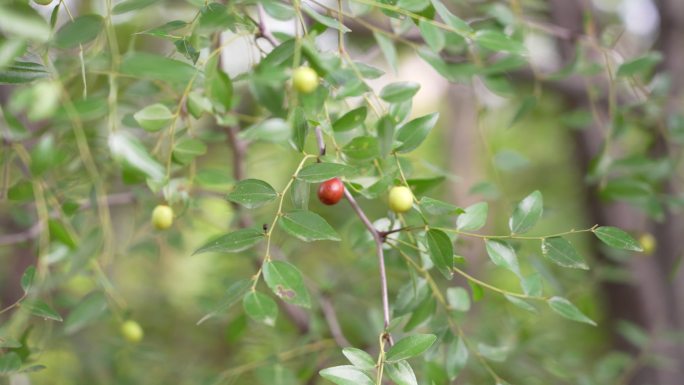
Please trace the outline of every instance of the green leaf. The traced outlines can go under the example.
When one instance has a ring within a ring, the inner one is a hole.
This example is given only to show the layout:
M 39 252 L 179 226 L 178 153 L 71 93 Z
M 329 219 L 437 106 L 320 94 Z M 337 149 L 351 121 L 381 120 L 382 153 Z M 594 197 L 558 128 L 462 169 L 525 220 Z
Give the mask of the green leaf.
M 452 270 L 453 266 L 453 245 L 451 240 L 446 233 L 440 230 L 431 229 L 426 232 L 426 239 L 430 256 L 434 264 L 437 268 L 447 279 L 451 278 L 453 274 Z
M 582 269 L 588 270 L 589 268 L 583 258 L 578 253 L 573 245 L 565 239 L 560 237 L 551 237 L 543 240 L 541 245 L 543 254 L 553 262 L 563 267 Z
M 465 211 L 459 207 L 455 205 L 435 199 L 429 197 L 423 196 L 419 202 L 420 207 L 428 213 L 435 215 L 454 215 L 458 214 L 465 213 Z
M 141 127 L 148 131 L 157 131 L 163 128 L 173 119 L 174 115 L 165 105 L 158 103 L 147 106 L 133 115 L 133 117 Z
M 543 210 L 543 200 L 541 192 L 537 191 L 534 191 L 519 203 L 514 210 L 512 215 L 509 220 L 509 228 L 513 234 L 520 234 L 525 233 L 531 229 L 537 222 L 541 218 Z
M 446 42 L 446 38 L 443 30 L 431 23 L 422 19 L 419 23 L 419 27 L 421 34 L 425 40 L 427 44 L 433 51 L 437 53 L 444 49 Z
M 136 170 L 146 175 L 153 180 L 162 180 L 165 176 L 165 169 L 153 158 L 152 158 L 140 141 L 136 138 L 121 131 L 110 133 L 108 142 L 110 150 L 114 159 L 125 167 Z
M 54 167 L 59 160 L 58 157 L 58 151 L 56 147 L 54 135 L 48 134 L 42 136 L 40 140 L 31 151 L 31 161 L 30 166 L 32 174 L 39 176 Z
M 14 352 L 9 352 L 0 356 L 0 375 L 7 375 L 19 371 L 21 367 L 22 363 L 20 356 Z
M 317 12 L 307 4 L 303 3 L 301 8 L 306 14 L 319 23 L 323 24 L 324 26 L 338 30 L 344 33 L 352 31 L 342 24 L 337 19 L 330 17 L 322 15 Z
M 278 194 L 268 183 L 257 179 L 246 179 L 239 182 L 227 196 L 228 200 L 239 204 L 249 209 L 260 207 L 276 199 Z
M 595 229 L 593 232 L 603 243 L 613 248 L 641 252 L 643 251 L 641 245 L 630 235 L 624 231 L 616 227 L 608 226 L 603 226 Z
M 411 314 L 410 318 L 406 323 L 403 330 L 408 332 L 418 327 L 423 324 L 427 321 L 435 314 L 436 308 L 436 300 L 431 297 L 426 297 L 417 307 Z
M 662 54 L 658 52 L 650 52 L 644 56 L 624 62 L 619 66 L 616 74 L 619 77 L 626 77 L 638 75 L 648 75 L 653 68 L 663 60 Z
M 33 282 L 35 275 L 35 267 L 32 265 L 26 269 L 22 275 L 20 282 L 21 287 L 24 292 L 24 293 L 28 293 L 33 283 Z
M 314 183 L 322 182 L 337 177 L 342 177 L 348 175 L 355 170 L 351 167 L 343 164 L 333 163 L 313 163 L 305 167 L 297 174 L 297 178 L 307 182 Z
M 382 34 L 377 32 L 373 32 L 373 35 L 377 42 L 387 62 L 396 74 L 397 70 L 397 61 L 398 63 L 396 48 L 393 41 L 388 37 Z
M 254 140 L 261 140 L 269 142 L 280 143 L 288 141 L 292 136 L 292 127 L 284 120 L 280 118 L 270 118 L 249 127 L 245 130 L 240 132 L 239 136 L 241 139 Z
M 485 202 L 480 202 L 465 208 L 465 212 L 458 217 L 457 222 L 457 229 L 463 231 L 476 231 L 482 228 L 486 223 L 488 212 L 488 204 Z
M 212 65 L 210 70 L 206 70 L 206 96 L 216 105 L 220 106 L 222 112 L 228 111 L 232 108 L 233 86 L 231 79 L 224 71 L 220 70 L 214 61 L 210 61 L 207 65 Z
M 311 304 L 310 296 L 304 284 L 303 278 L 299 270 L 293 265 L 284 261 L 270 261 L 264 264 L 263 269 L 264 279 L 273 292 L 284 301 L 301 307 L 309 308 Z
M 344 146 L 342 150 L 346 156 L 356 161 L 368 161 L 378 156 L 379 154 L 379 147 L 377 139 L 375 137 L 367 136 L 357 136 Z
M 263 323 L 269 326 L 274 326 L 277 318 L 278 312 L 277 305 L 273 299 L 262 293 L 254 291 L 249 291 L 243 298 L 243 307 L 246 314 L 251 318 L 258 322 Z
M 322 377 L 338 385 L 374 385 L 374 383 L 368 375 L 361 370 L 351 365 L 344 365 L 322 369 L 319 373 Z
M 457 311 L 462 312 L 466 312 L 469 310 L 471 305 L 470 300 L 468 293 L 464 288 L 460 287 L 451 287 L 446 290 L 446 298 L 450 308 Z
M 391 116 L 385 115 L 377 121 L 377 133 L 380 155 L 383 159 L 388 156 L 393 148 L 394 140 L 395 125 Z
M 402 9 L 407 10 L 413 12 L 419 12 L 430 6 L 430 0 L 399 0 L 396 4 L 396 6 Z
M 232 284 L 226 291 L 226 293 L 214 310 L 207 314 L 198 321 L 196 325 L 200 325 L 209 319 L 224 313 L 230 309 L 235 304 L 251 289 L 253 281 L 248 279 L 243 279 Z
M 23 54 L 26 50 L 27 46 L 26 42 L 20 39 L 11 39 L 0 42 L 0 71 L 6 68 L 15 61 L 15 59 Z
M 518 297 L 507 294 L 504 294 L 504 297 L 511 303 L 517 307 L 530 312 L 534 313 L 538 312 L 536 308 L 526 301 Z
M 396 82 L 388 85 L 383 88 L 380 93 L 380 97 L 384 100 L 390 103 L 399 103 L 404 101 L 409 100 L 418 92 L 420 88 L 420 84 L 413 82 Z
M 362 350 L 355 348 L 351 347 L 347 347 L 342 350 L 343 355 L 356 367 L 363 370 L 373 370 L 376 364 L 373 358 L 369 354 Z
M 112 13 L 116 15 L 121 14 L 135 10 L 141 9 L 149 6 L 159 1 L 160 0 L 124 0 L 113 7 Z
M 453 28 L 455 32 L 462 36 L 466 37 L 470 35 L 473 30 L 465 21 L 451 13 L 446 6 L 445 6 L 438 0 L 432 0 L 432 3 L 435 9 L 444 22 Z
M 67 230 L 66 226 L 58 219 L 48 219 L 48 228 L 50 235 L 51 239 L 58 241 L 72 249 L 75 249 L 77 246 L 76 240 L 72 237 L 71 233 Z
M 0 337 L 0 348 L 5 349 L 9 349 L 20 348 L 23 346 L 22 343 L 14 339 L 5 337 Z
M 596 326 L 596 323 L 585 315 L 570 302 L 566 299 L 561 297 L 555 296 L 546 301 L 551 308 L 551 309 L 563 317 L 575 321 L 582 323 L 586 323 L 591 325 Z
M 71 311 L 67 317 L 64 326 L 66 334 L 72 334 L 82 329 L 94 321 L 104 313 L 107 308 L 107 298 L 102 292 L 96 291 L 86 297 L 75 307 Z
M 433 345 L 437 338 L 434 334 L 417 334 L 415 335 L 408 336 L 396 342 L 387 352 L 385 357 L 387 362 L 395 362 L 403 360 L 422 354 Z
M 493 346 L 483 343 L 479 343 L 477 347 L 479 354 L 485 358 L 491 361 L 497 362 L 501 362 L 505 361 L 510 351 L 510 347 L 502 346 Z
M 64 319 L 53 309 L 47 304 L 39 300 L 36 300 L 31 302 L 22 302 L 21 307 L 29 311 L 33 315 L 44 319 L 48 319 L 60 322 Z
M 520 276 L 520 271 L 517 256 L 514 249 L 508 244 L 501 241 L 491 240 L 486 240 L 485 243 L 487 252 L 490 258 L 495 265 L 505 268 Z
M 446 369 L 449 377 L 452 381 L 456 378 L 461 371 L 466 366 L 469 356 L 469 351 L 462 338 L 454 338 L 448 346 L 447 351 Z
M 399 361 L 395 363 L 389 363 L 384 366 L 384 369 L 391 380 L 397 385 L 418 385 L 418 383 L 414 372 L 410 365 L 407 361 Z
M 542 279 L 540 273 L 535 273 L 525 277 L 520 278 L 520 283 L 524 293 L 529 296 L 542 296 L 543 288 Z
M 188 83 L 198 72 L 196 68 L 189 64 L 162 56 L 148 53 L 136 52 L 125 56 L 121 64 L 120 70 L 122 74 L 142 78 L 153 80 L 158 80 L 176 83 Z
M 480 30 L 476 32 L 474 40 L 481 46 L 490 50 L 498 52 L 507 52 L 517 54 L 525 54 L 525 47 L 521 42 L 513 40 L 506 35 L 498 31 L 490 30 Z
M 37 79 L 41 79 L 47 77 L 49 74 L 41 64 L 36 63 L 15 61 L 13 64 L 0 72 L 0 84 L 14 84 L 29 83 Z M 5 110 L 5 120 L 11 120 L 8 113 Z M 13 123 L 10 127 L 16 126 L 19 121 Z
M 430 131 L 436 123 L 439 117 L 439 113 L 433 113 L 412 120 L 399 127 L 396 133 L 396 139 L 400 144 L 395 149 L 396 152 L 405 153 L 412 151 L 418 147 L 425 139 Z
M 300 210 L 296 210 L 284 214 L 279 222 L 285 231 L 294 236 L 306 242 L 322 240 L 340 241 L 339 234 L 320 216 L 312 212 Z
M 332 127 L 333 131 L 337 132 L 341 132 L 348 131 L 362 124 L 365 120 L 367 116 L 367 108 L 364 106 L 352 110 L 348 112 L 339 118 L 333 123 Z
M 198 139 L 186 137 L 182 139 L 175 142 L 173 150 L 173 156 L 176 161 L 182 164 L 188 164 L 194 159 L 199 156 L 204 155 L 207 151 L 207 147 L 205 143 Z
M 25 38 L 39 42 L 48 42 L 51 32 L 48 24 L 43 17 L 26 3 L 22 2 L 4 2 L 0 4 L 0 30 L 16 36 Z
M 210 33 L 219 30 L 233 29 L 235 22 L 235 14 L 224 5 L 217 2 L 212 2 L 201 8 L 201 14 L 199 20 L 199 26 L 198 31 L 205 33 Z M 218 66 L 214 66 L 215 69 Z
M 78 17 L 72 21 L 69 22 L 59 29 L 55 36 L 54 41 L 55 44 L 58 48 L 67 49 L 76 47 L 82 44 L 88 43 L 96 38 L 104 28 L 104 19 L 99 15 L 93 14 L 89 14 Z
M 226 234 L 206 243 L 193 252 L 193 255 L 209 252 L 226 253 L 237 253 L 249 249 L 261 241 L 264 237 L 264 231 L 254 228 L 248 228 L 246 229 L 242 229 Z

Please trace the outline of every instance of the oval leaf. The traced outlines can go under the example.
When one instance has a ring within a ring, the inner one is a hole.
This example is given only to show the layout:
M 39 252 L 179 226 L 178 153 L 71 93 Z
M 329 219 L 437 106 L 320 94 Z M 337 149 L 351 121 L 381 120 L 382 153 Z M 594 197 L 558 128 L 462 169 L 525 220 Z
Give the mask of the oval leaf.
M 481 202 L 472 205 L 464 209 L 466 211 L 457 218 L 457 229 L 464 231 L 476 231 L 482 228 L 486 223 L 488 212 L 488 204 L 485 202 Z
M 578 253 L 573 245 L 565 239 L 560 237 L 554 237 L 550 238 L 547 238 L 542 241 L 542 253 L 553 262 L 563 267 L 583 269 L 589 269 L 583 258 Z
M 400 362 L 386 364 L 384 367 L 390 379 L 397 385 L 418 385 L 418 383 L 414 372 L 410 365 L 407 361 L 398 361 Z
M 513 234 L 521 234 L 530 230 L 537 222 L 541 217 L 543 209 L 543 200 L 541 192 L 537 191 L 534 191 L 519 203 L 514 210 L 512 215 L 509 220 L 509 228 Z
M 487 254 L 488 254 L 493 263 L 500 267 L 506 268 L 520 277 L 520 271 L 517 256 L 514 249 L 508 244 L 500 241 L 490 240 L 486 240 L 485 242 Z
M 443 275 L 448 279 L 452 278 L 453 256 L 453 245 L 451 240 L 446 233 L 440 230 L 430 229 L 426 234 L 426 239 L 428 246 L 429 254 L 434 264 Z
M 303 168 L 297 175 L 298 178 L 307 182 L 314 183 L 322 182 L 337 177 L 347 176 L 353 169 L 349 166 L 336 163 L 313 163 Z
M 281 261 L 269 261 L 263 267 L 264 280 L 274 293 L 280 298 L 286 302 L 299 306 L 309 308 L 311 304 L 309 294 L 306 288 L 300 271 L 293 265 L 287 262 Z
M 439 113 L 433 113 L 412 120 L 398 128 L 395 138 L 399 145 L 395 147 L 395 151 L 401 153 L 407 153 L 417 148 L 422 143 L 436 123 L 439 117 Z
M 374 383 L 367 374 L 355 367 L 350 365 L 344 365 L 323 369 L 319 373 L 322 377 L 338 385 L 374 385 Z
M 209 252 L 232 253 L 243 251 L 259 243 L 264 238 L 264 232 L 254 228 L 247 229 L 241 229 L 224 235 L 209 242 L 208 242 L 193 252 L 193 255 Z
M 276 199 L 278 193 L 268 183 L 257 179 L 246 179 L 239 182 L 227 196 L 228 200 L 239 204 L 250 209 L 259 207 Z
M 92 14 L 81 16 L 66 24 L 60 28 L 55 37 L 54 42 L 57 47 L 65 49 L 77 47 L 79 44 L 83 44 L 95 39 L 102 30 L 104 26 L 104 20 L 100 15 Z
M 605 244 L 613 248 L 642 252 L 643 250 L 640 244 L 630 235 L 624 231 L 616 227 L 608 226 L 603 226 L 594 230 L 594 234 Z
M 420 88 L 420 84 L 413 82 L 396 82 L 388 85 L 383 88 L 380 93 L 380 97 L 384 100 L 391 103 L 399 103 L 410 99 L 418 92 Z
M 398 341 L 395 345 L 390 348 L 385 357 L 387 362 L 394 362 L 407 359 L 421 354 L 431 347 L 437 338 L 435 335 L 429 334 L 418 334 L 406 337 Z
M 29 311 L 33 315 L 41 318 L 48 319 L 60 322 L 64 319 L 53 309 L 47 304 L 39 300 L 31 302 L 22 302 L 21 307 Z
M 291 212 L 284 214 L 279 222 L 283 229 L 292 235 L 306 242 L 321 240 L 325 240 L 340 241 L 338 234 L 323 218 L 316 214 L 308 211 L 296 210 Z
M 158 103 L 156 104 L 150 105 L 137 112 L 133 116 L 134 118 L 142 128 L 148 131 L 157 131 L 165 127 L 173 118 L 173 113 L 163 104 Z
M 333 123 L 332 127 L 333 131 L 338 132 L 342 132 L 350 130 L 358 126 L 364 122 L 366 118 L 367 114 L 367 108 L 364 106 L 352 110 L 348 112 L 339 118 Z
M 596 323 L 585 315 L 578 309 L 572 303 L 566 299 L 561 297 L 557 296 L 550 298 L 547 302 L 551 309 L 560 315 L 566 318 L 577 322 L 586 323 L 591 325 L 596 326 Z
M 362 350 L 356 348 L 348 347 L 342 350 L 342 352 L 347 359 L 355 366 L 363 370 L 373 370 L 376 364 L 373 358 L 369 354 Z
M 277 318 L 278 312 L 277 305 L 273 299 L 263 293 L 252 291 L 246 294 L 243 298 L 243 308 L 248 316 L 258 322 L 263 323 L 269 326 L 274 326 Z

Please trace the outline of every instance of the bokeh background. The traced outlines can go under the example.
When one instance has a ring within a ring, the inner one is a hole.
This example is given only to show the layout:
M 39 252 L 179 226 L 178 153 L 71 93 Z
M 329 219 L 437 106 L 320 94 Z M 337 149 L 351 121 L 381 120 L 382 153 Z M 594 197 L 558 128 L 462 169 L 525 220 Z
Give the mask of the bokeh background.
M 544 217 L 530 235 L 546 235 L 601 224 L 619 226 L 650 245 L 644 254 L 608 251 L 589 235 L 575 235 L 573 241 L 592 268 L 588 271 L 563 270 L 543 261 L 537 242 L 523 243 L 518 251 L 526 270 L 540 272 L 549 291 L 563 293 L 600 325 L 596 328 L 563 319 L 545 309 L 532 314 L 513 306 L 501 296 L 489 291 L 457 320 L 468 334 L 506 358 L 491 365 L 513 384 L 627 384 L 680 385 L 684 376 L 684 273 L 680 267 L 683 249 L 681 140 L 684 132 L 682 94 L 684 82 L 684 3 L 677 0 L 528 0 L 520 1 L 455 1 L 450 5 L 462 18 L 476 22 L 513 17 L 515 7 L 522 7 L 526 22 L 524 41 L 532 68 L 497 77 L 477 77 L 461 82 L 448 82 L 408 46 L 398 44 L 398 70 L 391 69 L 368 27 L 393 28 L 377 11 L 346 21 L 351 30 L 346 46 L 352 57 L 388 71 L 386 75 L 369 83 L 377 90 L 395 80 L 415 81 L 422 85 L 412 108 L 414 117 L 439 110 L 442 117 L 428 139 L 412 156 L 411 177 L 442 179 L 428 194 L 462 207 L 485 200 L 491 205 L 485 234 L 505 234 L 512 207 L 533 190 L 540 190 L 544 197 Z M 170 231 L 155 231 L 149 223 L 151 208 L 160 201 L 142 184 L 125 187 L 112 181 L 112 194 L 119 194 L 111 206 L 116 261 L 100 271 L 91 264 L 98 237 L 88 238 L 88 227 L 97 227 L 92 207 L 75 214 L 73 224 L 83 236 L 77 250 L 53 243 L 47 256 L 54 274 L 52 303 L 56 309 L 69 309 L 86 302 L 87 322 L 75 325 L 41 322 L 29 332 L 34 358 L 48 369 L 0 379 L 1 384 L 324 384 L 316 370 L 345 361 L 330 331 L 330 311 L 336 316 L 341 334 L 352 345 L 375 353 L 382 322 L 376 260 L 368 237 L 345 203 L 332 207 L 321 206 L 312 193 L 309 208 L 323 216 L 342 235 L 343 242 L 303 243 L 277 231 L 272 241 L 304 272 L 317 303 L 299 322 L 281 312 L 274 328 L 248 321 L 239 305 L 197 325 L 199 320 L 214 309 L 233 282 L 252 276 L 258 253 L 190 255 L 209 238 L 228 231 L 237 221 L 235 210 L 224 198 L 234 181 L 232 149 L 220 140 L 195 162 L 199 181 L 189 204 L 176 206 L 177 219 Z M 21 296 L 20 275 L 35 258 L 38 235 L 30 232 L 36 220 L 32 203 L 14 200 L 6 192 L 21 181 L 17 171 L 5 171 L 0 209 L 0 302 L 2 309 Z M 163 0 L 145 9 L 115 17 L 120 46 L 163 52 L 173 46 L 152 37 L 130 34 L 175 19 L 186 19 L 195 3 Z M 278 188 L 286 184 L 300 156 L 270 143 L 250 145 L 244 161 L 246 176 L 265 180 Z M 457 252 L 467 260 L 470 274 L 510 291 L 520 291 L 512 274 L 492 268 L 480 241 L 466 238 L 457 241 Z M 264 45 L 242 35 L 224 49 L 224 66 L 233 79 L 250 70 Z M 60 172 L 46 172 L 45 183 L 58 200 L 86 196 L 91 187 L 81 179 L 64 173 L 63 161 L 57 160 Z M 602 54 L 613 72 L 622 62 L 641 57 L 653 58 L 653 66 L 634 81 L 606 79 Z M 387 258 L 391 300 L 407 278 L 403 262 L 390 252 Z M 471 359 L 456 384 L 491 384 L 488 374 Z M 119 331 L 122 320 L 133 318 L 144 328 L 145 338 L 138 344 L 127 343 Z M 134 111 L 132 100 L 153 94 L 151 90 L 133 87 L 122 90 L 121 111 Z M 358 200 L 373 220 L 387 216 L 386 199 Z M 226 137 L 209 117 L 195 122 L 205 137 Z M 103 2 L 67 2 L 75 13 L 103 12 Z M 321 51 L 337 51 L 337 33 L 328 31 L 317 39 Z M 271 222 L 272 206 L 250 211 L 252 223 Z M 5 109 L 16 96 L 14 85 L 0 85 L 0 102 Z M 268 16 L 272 31 L 291 33 L 293 23 Z M 11 163 L 15 155 L 7 143 L 0 148 L 3 166 Z M 94 82 L 92 94 L 104 100 L 106 80 Z M 0 331 L 12 327 L 9 314 L 1 314 Z M 605 152 L 605 133 L 613 128 L 610 151 Z M 557 75 L 576 61 L 575 72 L 567 77 Z M 246 97 L 241 108 L 247 114 L 256 109 Z M 421 38 L 410 30 L 403 35 L 407 41 Z M 53 6 L 36 8 L 48 18 Z M 445 285 L 469 286 L 457 278 Z M 613 99 L 620 107 L 609 111 Z M 224 42 L 235 37 L 225 32 Z M 56 23 L 67 22 L 63 13 Z M 426 363 L 420 371 L 432 370 Z

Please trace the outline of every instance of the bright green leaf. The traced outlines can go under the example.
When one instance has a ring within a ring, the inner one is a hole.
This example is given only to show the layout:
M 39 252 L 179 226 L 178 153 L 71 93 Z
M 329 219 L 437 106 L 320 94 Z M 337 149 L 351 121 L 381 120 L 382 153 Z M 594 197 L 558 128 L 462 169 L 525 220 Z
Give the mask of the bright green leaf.
M 249 291 L 243 298 L 243 307 L 247 315 L 256 321 L 270 326 L 274 326 L 278 315 L 278 307 L 274 300 L 268 296 L 262 293 L 254 291 Z
M 193 255 L 209 252 L 226 253 L 235 253 L 243 251 L 252 247 L 261 241 L 264 237 L 264 231 L 254 228 L 249 228 L 247 229 L 242 229 L 226 234 L 206 243 L 193 252 Z
M 320 216 L 312 212 L 300 210 L 296 210 L 284 214 L 279 222 L 285 231 L 294 236 L 306 242 L 322 240 L 340 241 L 339 234 Z
M 311 307 L 311 302 L 309 293 L 304 284 L 304 281 L 300 271 L 293 265 L 284 261 L 270 261 L 264 264 L 263 269 L 264 280 L 275 294 L 284 301 L 295 305 L 307 308 Z
M 594 234 L 605 244 L 613 248 L 641 252 L 643 251 L 641 245 L 630 235 L 624 231 L 616 227 L 608 226 L 602 226 L 594 230 Z
M 239 204 L 249 209 L 260 207 L 276 199 L 277 193 L 274 188 L 264 181 L 256 179 L 246 179 L 239 182 L 227 196 L 228 200 Z
M 561 297 L 556 296 L 547 300 L 548 305 L 557 313 L 562 316 L 566 318 L 571 320 L 596 326 L 596 323 L 585 315 L 578 309 L 572 303 L 566 299 Z
M 394 362 L 404 360 L 422 354 L 433 345 L 437 338 L 434 334 L 417 334 L 415 335 L 408 336 L 396 342 L 387 352 L 385 357 L 387 362 Z
M 482 228 L 486 223 L 488 212 L 488 204 L 485 202 L 480 202 L 465 208 L 465 213 L 458 216 L 457 223 L 457 229 L 463 231 L 476 231 Z
M 534 191 L 519 203 L 514 210 L 512 215 L 509 220 L 509 228 L 513 234 L 520 234 L 525 233 L 531 229 L 537 222 L 541 218 L 543 209 L 543 200 L 541 192 L 537 191 Z
M 542 242 L 542 253 L 553 262 L 561 266 L 570 268 L 587 269 L 589 268 L 583 258 L 579 254 L 573 245 L 565 239 L 560 237 L 553 237 L 549 238 L 545 238 Z

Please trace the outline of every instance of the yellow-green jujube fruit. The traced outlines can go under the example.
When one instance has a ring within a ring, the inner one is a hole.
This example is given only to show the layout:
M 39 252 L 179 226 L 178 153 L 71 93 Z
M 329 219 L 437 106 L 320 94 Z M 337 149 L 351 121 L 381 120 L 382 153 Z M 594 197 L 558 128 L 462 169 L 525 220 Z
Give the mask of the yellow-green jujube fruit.
M 307 94 L 315 91 L 319 83 L 319 79 L 318 75 L 315 70 L 309 67 L 303 66 L 298 68 L 293 71 L 292 80 L 294 88 L 299 92 Z
M 155 228 L 159 230 L 163 230 L 167 229 L 171 227 L 173 223 L 173 217 L 174 213 L 172 208 L 166 205 L 159 205 L 154 208 L 152 215 L 152 223 Z
M 141 341 L 144 336 L 144 332 L 142 328 L 139 323 L 133 320 L 128 320 L 123 323 L 122 322 L 120 331 L 125 340 L 131 343 L 137 343 Z
M 389 197 L 389 206 L 391 210 L 397 213 L 401 213 L 409 211 L 412 207 L 413 203 L 413 194 L 410 188 L 403 186 L 395 186 L 390 190 Z
M 649 233 L 645 233 L 640 236 L 639 241 L 642 247 L 644 254 L 649 255 L 653 254 L 656 248 L 657 242 L 653 234 Z

